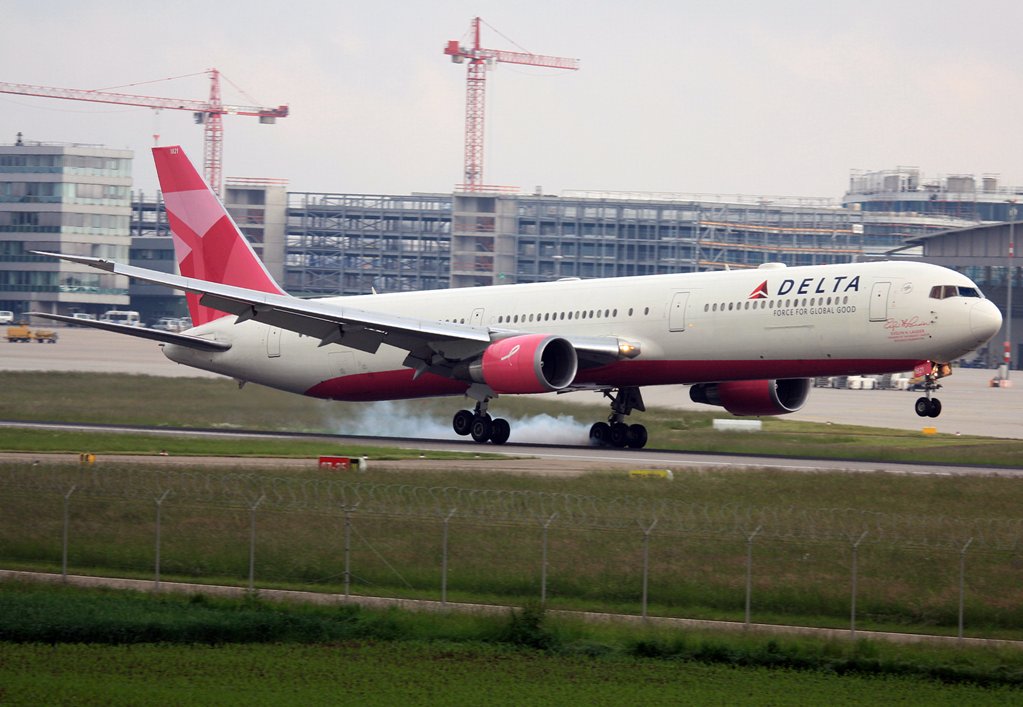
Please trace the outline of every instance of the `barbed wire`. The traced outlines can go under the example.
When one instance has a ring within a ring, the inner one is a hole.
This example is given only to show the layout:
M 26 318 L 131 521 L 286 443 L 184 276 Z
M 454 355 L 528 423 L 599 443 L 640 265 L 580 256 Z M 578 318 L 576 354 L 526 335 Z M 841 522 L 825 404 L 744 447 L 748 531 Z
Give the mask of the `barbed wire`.
M 485 524 L 542 525 L 554 516 L 558 527 L 606 530 L 626 530 L 650 527 L 656 521 L 657 534 L 747 538 L 758 529 L 758 538 L 794 542 L 843 542 L 958 550 L 972 539 L 972 551 L 1019 551 L 1023 542 L 1023 519 L 914 516 L 846 508 L 763 507 L 734 505 L 715 505 L 637 496 L 604 497 L 539 491 L 480 489 L 449 486 L 422 486 L 351 481 L 345 479 L 278 477 L 247 473 L 216 473 L 163 469 L 91 467 L 72 468 L 9 464 L 0 466 L 0 493 L 66 495 L 73 486 L 75 496 L 151 501 L 232 508 L 254 508 L 287 512 L 337 513 L 355 508 L 360 514 L 459 520 Z

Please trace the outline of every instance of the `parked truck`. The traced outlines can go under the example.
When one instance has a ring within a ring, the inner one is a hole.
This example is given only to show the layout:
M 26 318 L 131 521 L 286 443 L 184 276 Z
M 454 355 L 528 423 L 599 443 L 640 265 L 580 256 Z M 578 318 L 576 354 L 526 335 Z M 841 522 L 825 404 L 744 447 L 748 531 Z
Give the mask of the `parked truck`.
M 34 341 L 38 343 L 56 343 L 58 339 L 58 333 L 51 329 L 32 329 L 26 324 L 21 323 L 12 325 L 7 328 L 6 335 L 7 341 L 13 343 L 29 343 Z

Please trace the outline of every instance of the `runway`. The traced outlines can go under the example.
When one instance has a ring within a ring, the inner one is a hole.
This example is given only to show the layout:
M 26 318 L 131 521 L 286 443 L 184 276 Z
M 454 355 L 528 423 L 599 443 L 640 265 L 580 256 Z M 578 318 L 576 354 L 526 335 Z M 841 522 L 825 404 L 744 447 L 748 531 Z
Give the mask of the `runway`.
M 323 454 L 345 454 L 345 450 L 367 445 L 384 446 L 417 451 L 462 452 L 465 458 L 438 460 L 414 459 L 388 461 L 368 460 L 371 467 L 384 469 L 461 470 L 477 473 L 496 472 L 571 476 L 602 471 L 621 471 L 637 469 L 696 470 L 762 470 L 808 473 L 835 472 L 941 476 L 994 476 L 1023 477 L 1023 469 L 980 466 L 828 459 L 803 459 L 754 455 L 734 455 L 649 449 L 635 450 L 570 446 L 508 443 L 499 447 L 489 445 L 482 447 L 464 440 L 446 441 L 398 437 L 341 436 L 306 433 L 284 433 L 182 429 L 60 423 L 32 423 L 0 421 L 0 427 L 179 435 L 263 439 L 307 439 L 324 441 Z M 200 465 L 222 467 L 256 466 L 263 468 L 316 469 L 317 459 L 116 455 L 101 455 L 100 462 L 121 462 L 170 466 Z M 52 455 L 26 452 L 0 453 L 0 459 L 18 461 L 78 461 L 78 454 Z
M 939 433 L 964 434 L 1023 439 L 1023 372 L 1016 372 L 1015 387 L 993 388 L 987 385 L 996 372 L 976 369 L 955 369 L 954 374 L 942 381 L 943 387 L 936 396 L 944 403 L 940 418 L 919 418 L 913 411 L 913 402 L 920 394 L 901 391 L 813 389 L 803 410 L 784 416 L 788 419 L 825 423 L 861 425 L 890 429 L 919 430 L 925 427 L 935 427 Z M 90 329 L 65 327 L 59 329 L 60 341 L 56 344 L 12 344 L 0 339 L 0 370 L 108 372 L 176 377 L 220 377 L 214 374 L 180 365 L 166 359 L 155 342 Z M 713 411 L 714 407 L 691 403 L 687 386 L 650 386 L 641 390 L 648 408 L 687 409 Z M 588 404 L 600 400 L 599 394 L 579 392 L 557 396 L 560 401 Z

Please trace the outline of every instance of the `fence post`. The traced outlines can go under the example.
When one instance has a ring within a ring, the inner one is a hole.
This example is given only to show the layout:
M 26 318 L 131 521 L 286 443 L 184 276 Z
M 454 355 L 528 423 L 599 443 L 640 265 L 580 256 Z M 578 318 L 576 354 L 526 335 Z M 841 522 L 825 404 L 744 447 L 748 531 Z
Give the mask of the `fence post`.
M 248 588 L 250 592 L 254 591 L 254 573 L 255 553 L 256 531 L 256 511 L 258 507 L 265 499 L 265 495 L 263 495 L 250 507 L 250 537 L 249 560 L 249 584 Z
M 442 572 L 441 601 L 442 605 L 446 605 L 447 601 L 447 584 L 448 562 L 448 547 L 449 525 L 450 520 L 457 511 L 453 507 L 443 521 L 442 550 Z
M 752 548 L 754 538 L 761 532 L 762 525 L 756 528 L 747 538 L 746 586 L 745 607 L 745 625 L 747 629 L 750 625 L 751 619 L 751 602 L 752 580 Z
M 963 639 L 964 627 L 964 587 L 965 565 L 965 555 L 968 548 L 974 539 L 971 537 L 965 544 L 960 551 L 959 572 L 959 595 L 958 618 L 958 641 L 961 643 Z
M 155 545 L 155 568 L 154 589 L 158 591 L 160 587 L 161 547 L 161 512 L 162 504 L 170 492 L 170 489 L 164 491 L 162 495 L 155 499 L 156 507 L 156 522 Z
M 644 620 L 647 618 L 648 600 L 649 551 L 649 541 L 651 533 L 658 521 L 656 518 L 648 528 L 643 528 L 643 560 L 642 583 L 642 600 L 641 615 Z
M 850 638 L 855 638 L 856 626 L 856 612 L 858 581 L 858 547 L 868 534 L 868 531 L 864 531 L 859 538 L 852 544 L 851 595 Z
M 350 589 L 351 571 L 350 567 L 351 561 L 351 513 L 355 511 L 359 504 L 352 506 L 342 506 L 344 514 L 344 595 L 347 600 L 350 595 Z
M 556 518 L 559 513 L 555 513 L 543 523 L 542 546 L 541 579 L 541 605 L 546 605 L 547 574 L 548 554 L 548 529 L 550 525 Z
M 63 509 L 62 553 L 62 580 L 65 584 L 67 580 L 68 539 L 69 533 L 69 511 L 70 497 L 76 489 L 76 485 L 72 485 L 64 496 Z

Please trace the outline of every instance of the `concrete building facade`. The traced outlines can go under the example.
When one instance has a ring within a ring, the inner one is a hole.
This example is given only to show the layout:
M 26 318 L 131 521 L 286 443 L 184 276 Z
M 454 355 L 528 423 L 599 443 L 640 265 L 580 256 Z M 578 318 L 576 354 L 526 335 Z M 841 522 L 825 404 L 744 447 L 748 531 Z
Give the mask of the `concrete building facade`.
M 132 152 L 90 145 L 25 142 L 20 139 L 14 145 L 0 146 L 0 309 L 11 310 L 19 317 L 30 310 L 66 314 L 80 312 L 98 314 L 109 309 L 129 307 L 128 278 L 100 272 L 88 267 L 36 255 L 30 251 L 46 251 L 127 260 L 129 251 Z
M 1021 189 L 1000 186 L 996 177 L 959 175 L 931 180 L 912 167 L 874 172 L 854 172 L 842 202 L 819 199 L 607 192 L 567 192 L 560 195 L 464 192 L 445 194 L 382 195 L 288 192 L 285 180 L 227 179 L 224 197 L 228 210 L 274 277 L 297 296 L 345 295 L 545 281 L 568 277 L 592 278 L 755 267 L 770 260 L 800 265 L 846 262 L 898 253 L 925 257 L 965 271 L 998 302 L 1010 272 L 993 252 L 982 264 L 966 252 L 935 254 L 954 232 L 957 248 L 975 249 L 988 241 L 983 228 L 1009 219 Z M 31 254 L 36 249 L 111 258 L 172 273 L 176 266 L 161 195 L 130 194 L 132 153 L 95 146 L 20 143 L 0 148 L 0 309 L 98 313 L 113 308 L 137 308 L 146 320 L 186 314 L 182 298 L 160 287 L 126 282 L 124 278 Z

